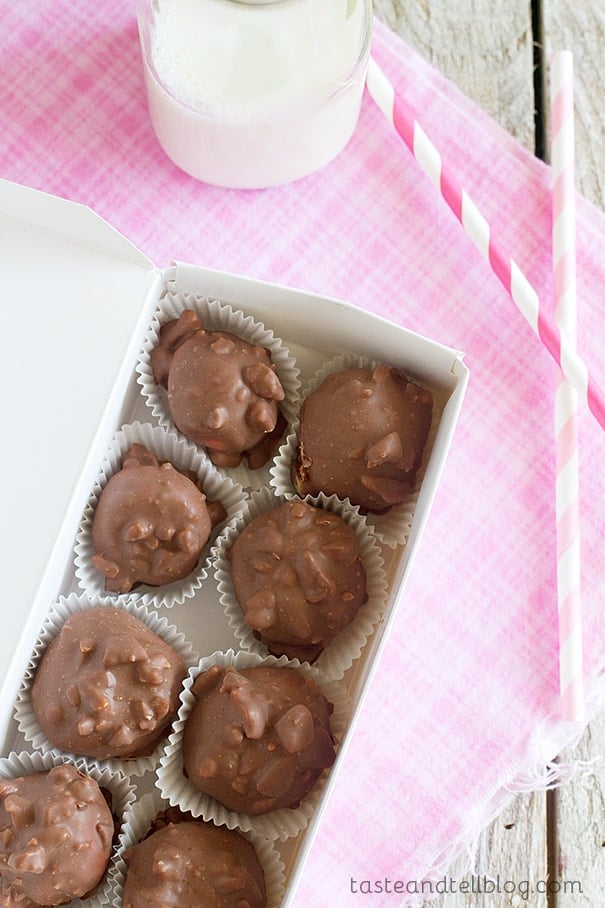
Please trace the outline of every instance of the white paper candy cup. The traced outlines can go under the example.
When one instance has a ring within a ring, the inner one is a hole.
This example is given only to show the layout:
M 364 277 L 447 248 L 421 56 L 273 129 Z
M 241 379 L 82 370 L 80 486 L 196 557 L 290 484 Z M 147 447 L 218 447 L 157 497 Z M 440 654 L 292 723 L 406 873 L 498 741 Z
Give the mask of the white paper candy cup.
M 368 513 L 363 516 L 378 540 L 392 549 L 407 542 L 417 504 L 420 486 L 435 439 L 439 420 L 438 408 L 434 403 L 431 425 L 423 453 L 421 465 L 416 476 L 416 488 L 403 502 L 380 514 Z M 290 433 L 280 447 L 270 470 L 270 483 L 277 495 L 286 498 L 300 497 L 293 484 L 291 476 L 291 468 L 298 452 L 298 436 L 299 422 L 298 417 Z M 342 354 L 323 365 L 301 392 L 301 404 L 308 395 L 317 388 L 328 375 L 350 368 L 372 368 L 378 364 L 368 359 L 350 354 Z M 360 515 L 360 509 L 347 498 L 342 500 L 354 511 Z M 305 500 L 317 502 L 317 496 L 306 495 Z
M 197 312 L 207 330 L 221 330 L 237 336 L 251 344 L 264 347 L 268 349 L 285 393 L 285 398 L 280 404 L 280 409 L 289 426 L 293 423 L 296 415 L 300 383 L 299 371 L 289 350 L 279 338 L 269 329 L 243 312 L 217 300 L 182 292 L 167 293 L 161 300 L 149 328 L 137 368 L 142 393 L 153 415 L 161 425 L 178 432 L 171 415 L 165 389 L 155 383 L 151 363 L 151 351 L 157 346 L 161 326 L 168 321 L 179 317 L 184 310 L 189 309 Z M 239 467 L 228 469 L 220 468 L 222 472 L 246 488 L 259 488 L 266 484 L 268 476 L 268 465 L 256 470 L 248 469 L 244 460 Z
M 361 653 L 369 637 L 383 615 L 387 592 L 387 587 L 383 561 L 379 548 L 371 531 L 362 516 L 336 497 L 320 495 L 316 500 L 316 505 L 341 517 L 356 533 L 362 562 L 366 573 L 368 601 L 362 605 L 353 619 L 332 641 L 313 664 L 325 679 L 339 680 Z M 227 551 L 245 527 L 256 517 L 281 505 L 285 499 L 276 498 L 269 488 L 252 494 L 246 510 L 222 537 L 214 568 L 220 599 L 229 623 L 242 647 L 247 650 L 263 656 L 268 655 L 267 647 L 255 637 L 245 618 L 235 594 L 230 563 L 227 557 Z
M 31 688 L 38 665 L 51 640 L 55 638 L 70 616 L 86 609 L 99 606 L 119 608 L 137 618 L 178 652 L 188 669 L 197 664 L 200 656 L 182 634 L 163 617 L 150 610 L 143 603 L 127 602 L 115 602 L 107 598 L 97 597 L 89 599 L 72 594 L 66 598 L 61 597 L 51 608 L 45 619 L 41 632 L 37 640 L 17 698 L 15 709 L 15 720 L 27 743 L 44 753 L 58 759 L 63 755 L 62 751 L 50 743 L 41 729 L 32 707 L 31 698 Z M 120 772 L 135 777 L 152 770 L 156 767 L 165 746 L 167 735 L 149 756 L 129 759 L 117 758 L 103 760 L 87 757 L 89 764 L 111 772 Z M 83 758 L 69 753 L 70 760 L 75 761 Z
M 306 677 L 314 678 L 334 709 L 331 719 L 331 731 L 337 747 L 344 733 L 350 705 L 344 689 L 337 682 L 324 680 L 319 672 L 312 667 L 286 658 L 262 657 L 254 653 L 229 650 L 225 652 L 218 652 L 204 659 L 190 671 L 181 695 L 182 704 L 170 738 L 157 770 L 157 784 L 164 797 L 174 806 L 178 806 L 195 816 L 246 832 L 254 831 L 259 835 L 270 839 L 283 841 L 298 834 L 308 823 L 314 812 L 327 778 L 327 773 L 323 773 L 317 783 L 296 809 L 283 808 L 261 816 L 254 816 L 233 811 L 197 790 L 186 777 L 183 770 L 182 741 L 185 723 L 196 702 L 190 688 L 198 675 L 215 665 L 232 666 L 239 670 L 256 665 L 273 665 L 279 667 L 294 667 Z
M 241 513 L 246 503 L 246 494 L 240 485 L 221 474 L 211 463 L 203 452 L 162 428 L 146 423 L 135 422 L 121 428 L 114 436 L 87 504 L 76 539 L 75 556 L 75 570 L 81 589 L 90 596 L 101 595 L 109 596 L 117 601 L 139 597 L 154 608 L 170 607 L 194 596 L 207 577 L 212 548 L 226 529 Z M 181 471 L 193 471 L 203 488 L 208 500 L 219 500 L 227 512 L 227 518 L 214 529 L 195 569 L 188 577 L 157 587 L 141 584 L 125 594 L 106 592 L 104 588 L 105 578 L 93 563 L 92 525 L 98 500 L 110 477 L 120 469 L 121 458 L 133 444 L 141 444 L 153 452 L 161 462 L 168 461 Z
M 113 904 L 122 906 L 122 897 L 127 869 L 127 865 L 122 856 L 125 850 L 143 839 L 156 816 L 171 805 L 156 788 L 155 792 L 146 793 L 130 810 L 126 819 L 121 847 L 115 861 L 112 875 L 113 893 Z M 284 890 L 284 865 L 272 841 L 250 831 L 242 834 L 254 847 L 264 872 L 267 901 L 267 908 L 280 908 Z
M 69 908 L 102 908 L 108 904 L 113 885 L 117 855 L 122 850 L 126 827 L 126 820 L 135 797 L 134 789 L 127 778 L 120 773 L 104 769 L 82 758 L 73 760 L 66 756 L 60 757 L 48 754 L 21 752 L 12 752 L 6 757 L 0 759 L 0 778 L 7 779 L 21 777 L 33 773 L 47 771 L 55 766 L 65 764 L 72 765 L 95 780 L 101 788 L 107 790 L 111 796 L 111 809 L 118 826 L 117 838 L 113 846 L 107 870 L 95 893 L 85 899 L 76 898 L 68 903 Z

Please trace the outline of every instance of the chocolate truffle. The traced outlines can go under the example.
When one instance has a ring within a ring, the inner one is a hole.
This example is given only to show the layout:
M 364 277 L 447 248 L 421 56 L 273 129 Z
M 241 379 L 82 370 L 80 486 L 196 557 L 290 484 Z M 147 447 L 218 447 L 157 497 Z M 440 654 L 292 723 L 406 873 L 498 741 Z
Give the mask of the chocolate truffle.
M 97 782 L 68 763 L 21 777 L 0 780 L 0 904 L 8 906 L 57 906 L 92 893 L 104 876 L 110 857 L 114 832 L 114 821 L 106 799 Z
M 359 608 L 367 599 L 365 570 L 361 561 L 356 533 L 340 516 L 300 501 L 289 501 L 254 518 L 239 535 L 227 552 L 231 567 L 234 590 L 247 624 L 272 654 L 313 661 L 341 630 L 353 619 Z
M 189 819 L 163 825 L 140 842 L 124 851 L 124 859 L 127 865 L 122 902 L 123 908 L 202 908 L 264 908 L 266 904 L 264 873 L 253 845 L 237 831 L 205 822 Z
M 259 816 L 281 808 L 295 808 L 313 787 L 323 769 L 332 765 L 335 755 L 330 729 L 331 706 L 314 680 L 306 678 L 295 668 L 259 665 L 239 670 L 214 666 L 198 676 L 191 689 L 197 701 L 185 724 L 183 742 L 183 759 L 185 773 L 195 788 L 218 801 L 228 809 Z
M 92 525 L 93 564 L 105 577 L 105 590 L 124 594 L 140 583 L 157 586 L 185 578 L 193 571 L 208 540 L 213 526 L 224 519 L 225 512 L 220 502 L 209 502 L 190 475 L 186 475 L 167 462 L 161 463 L 154 454 L 141 445 L 134 445 L 122 458 L 121 469 L 111 476 L 99 498 Z
M 43 654 L 31 686 L 31 701 L 33 710 L 41 729 L 51 744 L 65 751 L 101 759 L 116 757 L 129 758 L 148 755 L 165 735 L 178 709 L 180 689 L 186 673 L 184 662 L 177 652 L 138 618 L 121 609 L 100 605 L 71 614 Z
M 251 344 L 228 332 L 206 330 L 199 316 L 191 310 L 186 310 L 177 318 L 162 325 L 158 346 L 151 352 L 151 363 L 155 382 L 167 388 L 169 410 L 177 428 L 190 439 L 205 447 L 212 462 L 221 467 L 237 467 L 244 456 L 252 470 L 262 466 L 272 455 L 287 425 L 278 407 L 285 394 L 268 350 L 261 346 Z
M 431 393 L 411 381 L 398 369 L 382 364 L 372 368 L 352 368 L 331 374 L 304 401 L 301 409 L 298 454 L 292 466 L 292 481 L 300 495 L 334 494 L 343 499 L 347 498 L 365 511 L 380 513 L 402 502 L 414 490 L 416 475 L 430 428 L 433 402 Z

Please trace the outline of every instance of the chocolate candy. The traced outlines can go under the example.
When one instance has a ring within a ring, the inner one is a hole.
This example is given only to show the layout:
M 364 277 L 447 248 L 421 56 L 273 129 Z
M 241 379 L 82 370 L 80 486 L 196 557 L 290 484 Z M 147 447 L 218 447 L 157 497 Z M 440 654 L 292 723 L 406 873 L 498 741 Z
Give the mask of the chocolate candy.
M 367 599 L 365 570 L 361 561 L 356 533 L 338 515 L 299 501 L 290 501 L 258 516 L 241 532 L 226 554 L 230 562 L 235 593 L 247 624 L 272 654 L 313 661 L 343 628 L 352 620 L 359 608 Z
M 114 757 L 131 758 L 149 754 L 166 734 L 178 708 L 178 699 L 186 668 L 179 654 L 140 620 L 124 610 L 105 605 L 82 610 L 70 616 L 45 651 L 38 666 L 31 688 L 31 704 L 41 729 L 53 745 L 67 752 L 103 759 Z
M 151 362 L 155 381 L 167 388 L 169 409 L 177 428 L 189 438 L 206 448 L 212 461 L 221 468 L 238 466 L 244 456 L 252 470 L 262 466 L 272 455 L 284 431 L 286 423 L 279 409 L 279 402 L 284 399 L 285 393 L 267 349 L 251 344 L 228 332 L 206 330 L 199 316 L 190 310 L 185 310 L 177 320 L 171 320 L 161 327 L 159 345 L 152 351 Z
M 171 463 L 160 463 L 156 456 L 141 445 L 134 445 L 122 458 L 122 468 L 111 477 L 99 497 L 92 524 L 93 563 L 105 577 L 105 590 L 124 594 L 140 583 L 157 586 L 185 578 L 193 571 L 208 540 L 213 526 L 224 518 L 225 512 L 220 502 L 209 502 L 190 476 L 181 473 Z
M 122 904 L 124 908 L 210 908 L 226 908 L 230 906 L 245 906 L 249 908 L 263 908 L 267 904 L 263 871 L 253 845 L 236 831 L 201 821 L 192 820 L 173 823 L 164 826 L 124 852 L 124 858 L 127 865 Z
M 295 668 L 260 665 L 239 670 L 214 666 L 198 676 L 191 689 L 197 701 L 185 724 L 183 740 L 184 772 L 197 789 L 234 811 L 255 815 L 265 814 L 280 808 L 295 808 L 315 784 L 323 769 L 332 765 L 335 755 L 330 729 L 331 706 L 314 680 L 306 678 Z
M 55 906 L 92 893 L 103 878 L 109 861 L 114 833 L 114 822 L 108 802 L 96 781 L 68 764 L 21 777 L 0 780 L 0 901 L 1 905 Z
M 334 494 L 355 504 L 365 511 L 381 513 L 402 502 L 414 490 L 416 476 L 430 427 L 433 401 L 431 393 L 411 381 L 398 369 L 381 364 L 372 369 L 354 368 L 331 374 L 304 401 L 301 409 L 298 453 L 292 467 L 292 481 L 300 495 Z

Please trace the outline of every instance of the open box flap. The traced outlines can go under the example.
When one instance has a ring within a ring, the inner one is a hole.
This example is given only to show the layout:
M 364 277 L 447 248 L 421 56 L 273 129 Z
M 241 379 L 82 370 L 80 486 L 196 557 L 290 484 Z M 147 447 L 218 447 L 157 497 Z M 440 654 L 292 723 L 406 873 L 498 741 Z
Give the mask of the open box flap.
M 64 559 L 52 558 L 53 551 L 73 537 L 100 460 L 114 426 L 119 403 L 130 378 L 152 300 L 156 298 L 160 273 L 134 246 L 87 207 L 0 180 L 0 270 L 2 285 L 2 337 L 4 388 L 1 400 L 0 495 L 3 516 L 0 532 L 0 553 L 3 582 L 3 631 L 0 637 L 0 666 L 24 665 L 31 648 L 31 626 L 37 629 L 61 581 Z M 18 684 L 17 668 L 14 679 L 5 678 L 5 684 Z M 17 657 L 22 645 L 23 659 Z
M 140 266 L 145 269 L 154 269 L 153 263 L 125 237 L 88 207 L 23 185 L 0 179 L 0 260 L 3 265 L 6 254 L 6 241 L 14 230 L 20 240 L 28 239 L 29 231 L 36 231 L 31 236 L 32 242 L 42 242 L 43 234 L 51 234 L 59 241 L 90 247 L 96 255 L 109 256 Z M 30 246 L 27 242 L 22 250 L 25 254 Z

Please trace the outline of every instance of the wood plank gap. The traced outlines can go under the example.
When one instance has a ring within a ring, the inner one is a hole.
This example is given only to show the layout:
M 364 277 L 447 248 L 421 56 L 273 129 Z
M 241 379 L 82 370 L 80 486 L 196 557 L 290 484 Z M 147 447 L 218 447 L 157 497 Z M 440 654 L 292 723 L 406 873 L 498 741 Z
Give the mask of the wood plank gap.
M 558 828 L 559 818 L 559 788 L 553 788 L 546 791 L 546 811 L 545 822 L 546 826 L 547 866 L 547 908 L 559 908 L 558 886 L 554 884 L 559 880 L 560 872 Z
M 547 65 L 545 60 L 544 21 L 542 0 L 531 0 L 531 16 L 533 63 L 534 115 L 534 151 L 536 156 L 543 160 L 548 160 L 549 156 L 548 137 L 548 122 Z
M 549 131 L 550 127 L 548 77 L 548 68 L 546 58 L 543 0 L 531 0 L 531 18 L 532 32 L 535 141 L 534 149 L 536 157 L 548 162 L 550 161 Z M 546 839 L 547 883 L 559 881 L 559 855 L 560 845 L 558 835 L 559 806 L 558 801 L 558 788 L 553 788 L 546 791 L 545 828 Z M 547 885 L 547 908 L 559 908 L 559 898 L 554 885 Z

